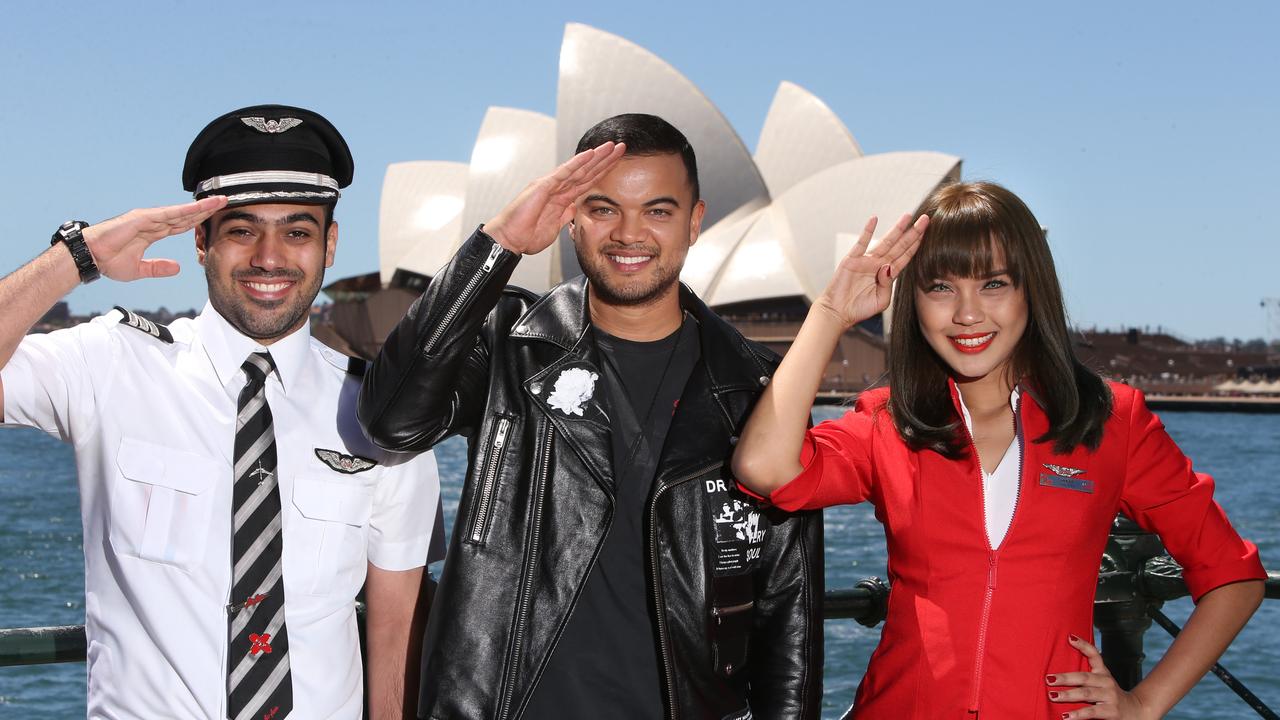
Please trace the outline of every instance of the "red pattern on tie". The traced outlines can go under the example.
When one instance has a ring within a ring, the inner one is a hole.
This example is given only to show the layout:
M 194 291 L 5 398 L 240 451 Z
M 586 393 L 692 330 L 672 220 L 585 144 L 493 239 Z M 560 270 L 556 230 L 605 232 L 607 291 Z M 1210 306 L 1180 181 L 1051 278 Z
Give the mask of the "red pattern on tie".
M 255 634 L 248 635 L 252 645 L 249 651 L 251 655 L 255 655 L 260 652 L 268 654 L 272 653 L 272 648 L 270 644 L 271 635 L 269 633 Z

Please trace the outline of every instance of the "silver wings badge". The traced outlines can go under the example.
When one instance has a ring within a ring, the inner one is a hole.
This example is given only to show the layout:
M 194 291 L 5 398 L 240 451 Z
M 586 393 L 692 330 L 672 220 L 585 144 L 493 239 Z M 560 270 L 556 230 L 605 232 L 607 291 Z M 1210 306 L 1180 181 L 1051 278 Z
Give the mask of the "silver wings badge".
M 285 132 L 301 124 L 302 120 L 295 118 L 286 117 L 284 118 L 268 120 L 262 117 L 242 117 L 241 120 L 244 124 L 260 132 L 270 134 L 276 134 Z
M 376 466 L 376 462 L 370 459 L 358 456 L 347 455 L 333 450 L 316 448 L 314 452 L 319 459 L 332 469 L 347 474 L 354 474 L 368 470 Z
M 1075 477 L 1084 473 L 1084 470 L 1048 463 L 1044 463 L 1043 466 L 1055 474 L 1064 477 Z

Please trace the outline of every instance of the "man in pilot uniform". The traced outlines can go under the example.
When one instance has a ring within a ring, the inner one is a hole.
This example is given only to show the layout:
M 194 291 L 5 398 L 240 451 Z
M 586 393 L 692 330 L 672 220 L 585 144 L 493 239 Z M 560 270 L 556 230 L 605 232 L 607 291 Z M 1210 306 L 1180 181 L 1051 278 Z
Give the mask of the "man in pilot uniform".
M 441 549 L 438 476 L 432 454 L 396 455 L 378 449 L 363 437 L 353 414 L 362 364 L 323 346 L 309 335 L 309 311 L 338 244 L 333 205 L 353 174 L 353 161 L 342 135 L 322 116 L 300 108 L 258 105 L 224 115 L 206 126 L 190 147 L 182 179 L 197 201 L 184 205 L 133 211 L 94 226 L 72 221 L 58 229 L 50 249 L 0 282 L 0 358 L 4 421 L 39 428 L 73 445 L 78 470 L 86 562 L 86 615 L 89 717 L 266 720 L 361 717 L 363 692 L 354 599 L 366 584 L 371 716 L 401 717 L 405 676 L 415 677 L 411 625 L 422 621 L 419 590 L 424 567 Z M 75 286 L 103 275 L 119 281 L 173 275 L 179 268 L 173 260 L 142 258 L 151 242 L 195 227 L 197 261 L 205 268 L 210 299 L 198 317 L 161 327 L 120 308 L 79 326 L 45 335 L 25 335 L 34 322 Z

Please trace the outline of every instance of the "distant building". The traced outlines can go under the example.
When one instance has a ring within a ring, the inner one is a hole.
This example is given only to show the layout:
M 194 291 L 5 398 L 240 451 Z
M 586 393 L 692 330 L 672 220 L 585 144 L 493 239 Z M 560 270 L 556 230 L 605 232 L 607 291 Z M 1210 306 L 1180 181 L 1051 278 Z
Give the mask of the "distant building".
M 1165 332 L 1146 333 L 1136 327 L 1117 331 L 1077 331 L 1076 350 L 1082 360 L 1104 375 L 1140 388 L 1150 394 L 1175 395 L 1230 394 L 1280 394 L 1280 387 L 1272 388 L 1268 381 L 1280 379 L 1280 372 L 1272 376 L 1267 352 L 1238 350 L 1228 345 L 1213 347 L 1200 346 Z

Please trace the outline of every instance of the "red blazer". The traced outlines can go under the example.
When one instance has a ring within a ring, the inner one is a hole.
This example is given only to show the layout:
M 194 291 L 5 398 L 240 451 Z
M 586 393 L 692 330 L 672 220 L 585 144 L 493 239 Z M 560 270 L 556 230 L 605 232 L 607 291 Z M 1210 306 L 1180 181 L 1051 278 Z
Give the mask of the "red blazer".
M 1145 528 L 1158 534 L 1181 566 L 1193 599 L 1228 582 L 1266 578 L 1254 545 L 1240 538 L 1213 497 L 1213 479 L 1195 471 L 1144 402 L 1140 391 L 1113 383 L 1114 407 L 1098 450 L 1055 455 L 1051 443 L 1032 442 L 1048 430 L 1048 420 L 1030 392 L 1022 394 L 1021 417 L 1025 440 L 1018 503 L 1003 543 L 993 552 L 986 537 L 980 469 L 975 453 L 955 461 L 934 452 L 910 450 L 898 435 L 886 406 L 888 389 L 869 390 L 859 398 L 854 411 L 809 430 L 802 453 L 803 473 L 771 495 L 771 502 L 789 511 L 871 500 L 885 530 L 892 592 L 881 638 L 856 695 L 854 717 L 875 719 L 972 720 L 975 710 L 983 720 L 1056 718 L 1076 706 L 1048 702 L 1045 674 L 1089 669 L 1086 660 L 1066 642 L 1069 633 L 1091 639 L 1093 603 L 1100 561 L 1114 516 L 1121 510 Z

